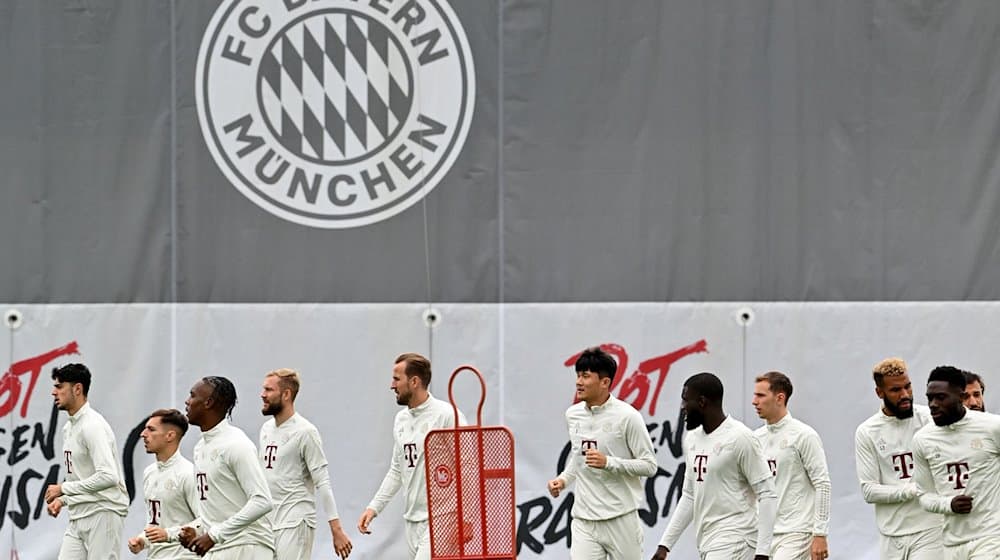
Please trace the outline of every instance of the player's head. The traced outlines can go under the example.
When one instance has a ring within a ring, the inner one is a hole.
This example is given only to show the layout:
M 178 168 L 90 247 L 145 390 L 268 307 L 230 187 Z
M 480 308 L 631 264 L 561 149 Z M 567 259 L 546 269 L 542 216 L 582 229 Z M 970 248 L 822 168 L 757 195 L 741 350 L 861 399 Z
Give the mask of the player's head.
M 58 408 L 73 413 L 86 403 L 91 383 L 91 373 L 85 365 L 78 363 L 71 363 L 53 369 L 51 376 L 54 382 L 53 389 L 51 393 Z
M 429 386 L 432 374 L 430 361 L 422 355 L 414 353 L 404 353 L 397 357 L 394 364 L 391 388 L 396 394 L 397 405 L 409 405 L 415 396 L 422 396 Z
M 598 347 L 592 347 L 583 351 L 575 362 L 576 380 L 576 398 L 590 405 L 597 405 L 606 401 L 617 369 L 617 363 L 611 355 Z
M 689 431 L 702 425 L 705 419 L 705 411 L 716 409 L 721 410 L 724 390 L 721 380 L 712 373 L 704 372 L 688 378 L 684 384 L 681 396 L 682 410 L 685 416 L 685 426 Z
M 300 387 L 300 376 L 296 370 L 285 368 L 281 368 L 270 372 L 266 375 L 262 385 L 261 398 L 263 402 L 262 407 L 262 415 L 279 415 L 287 408 L 292 406 Z
M 158 409 L 151 413 L 141 434 L 147 453 L 157 454 L 172 449 L 176 449 L 188 428 L 188 421 L 184 414 L 175 409 Z
M 882 360 L 873 367 L 873 378 L 875 382 L 877 396 L 883 400 L 883 412 L 890 416 L 905 419 L 913 416 L 913 395 L 912 386 L 908 374 L 906 363 L 901 358 L 893 357 Z
M 185 403 L 189 422 L 200 427 L 212 427 L 226 417 L 230 417 L 237 400 L 235 388 L 231 381 L 224 377 L 214 376 L 207 376 L 196 382 L 192 387 Z
M 965 406 L 970 409 L 985 412 L 985 404 L 984 399 L 985 385 L 980 375 L 969 371 L 963 371 L 966 381 L 966 387 L 963 398 Z
M 776 421 L 783 417 L 789 400 L 792 394 L 793 388 L 791 381 L 785 374 L 777 371 L 771 371 L 756 377 L 752 403 L 759 417 L 771 422 Z
M 938 366 L 932 370 L 928 378 L 927 388 L 926 392 L 931 415 L 935 423 L 940 426 L 949 425 L 962 418 L 965 413 L 965 409 L 962 396 L 966 389 L 965 375 L 962 370 L 952 366 Z

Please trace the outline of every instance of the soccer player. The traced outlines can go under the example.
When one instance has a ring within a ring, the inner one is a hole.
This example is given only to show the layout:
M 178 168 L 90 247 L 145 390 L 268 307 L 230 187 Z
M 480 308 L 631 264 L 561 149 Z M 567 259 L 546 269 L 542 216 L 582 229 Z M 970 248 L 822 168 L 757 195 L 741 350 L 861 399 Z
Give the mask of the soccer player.
M 831 486 L 828 468 L 821 439 L 814 429 L 791 416 L 787 409 L 787 403 L 794 390 L 789 378 L 781 372 L 771 371 L 756 378 L 752 403 L 759 417 L 766 421 L 766 425 L 755 430 L 754 434 L 761 442 L 766 460 L 775 478 L 776 491 L 779 498 L 770 556 L 775 560 L 822 560 L 829 557 L 827 539 L 830 512 Z
M 69 510 L 69 521 L 58 556 L 58 560 L 118 560 L 121 546 L 122 531 L 129 502 L 117 450 L 116 438 L 110 426 L 103 416 L 89 405 L 88 396 L 92 376 L 86 365 L 75 363 L 52 369 L 54 384 L 52 392 L 56 406 L 68 413 L 68 420 L 63 428 L 63 453 L 65 469 L 64 483 L 49 485 L 46 489 L 44 496 L 49 514 L 56 517 L 64 506 Z
M 264 378 L 262 392 L 262 414 L 273 417 L 262 425 L 259 437 L 262 464 L 274 505 L 273 519 L 277 560 L 299 560 L 311 557 L 316 525 L 316 493 L 323 506 L 331 533 L 335 553 L 342 558 L 347 558 L 352 548 L 352 543 L 342 528 L 327 469 L 328 465 L 322 446 L 322 440 L 316 427 L 305 418 L 296 412 L 294 402 L 300 387 L 300 376 L 296 371 L 289 369 L 278 369 L 268 373 Z
M 396 358 L 390 388 L 396 395 L 396 403 L 407 407 L 396 414 L 393 427 L 394 445 L 390 466 L 376 494 L 360 517 L 357 526 L 361 533 L 370 534 L 369 524 L 385 507 L 400 489 L 404 488 L 405 502 L 404 511 L 405 529 L 410 558 L 418 560 L 430 560 L 430 536 L 428 530 L 428 512 L 423 448 L 426 435 L 432 430 L 454 428 L 454 411 L 451 404 L 435 399 L 428 389 L 431 379 L 431 365 L 428 359 L 416 353 L 405 353 Z M 460 424 L 465 424 L 465 417 L 460 412 L 459 419 Z
M 697 546 L 702 560 L 765 560 L 769 558 L 777 503 L 773 476 L 763 456 L 761 444 L 749 428 L 723 411 L 723 386 L 719 378 L 710 373 L 698 373 L 685 381 L 681 397 L 687 432 L 684 440 L 686 471 L 681 499 L 668 524 L 653 559 L 664 560 L 687 526 L 694 520 L 697 528 Z
M 985 385 L 982 379 L 978 374 L 967 371 L 963 371 L 966 381 L 966 388 L 963 396 L 964 404 L 968 409 L 985 412 L 984 393 L 985 395 Z
M 913 436 L 919 429 L 932 422 L 927 408 L 913 403 L 913 393 L 905 362 L 899 358 L 888 358 L 875 365 L 873 372 L 876 394 L 882 401 L 882 409 L 866 420 L 857 428 L 855 438 L 856 470 L 865 501 L 875 505 L 875 514 L 880 534 L 880 560 L 938 560 L 942 559 L 941 536 L 942 516 L 923 511 L 917 499 L 917 488 L 914 480 L 913 447 Z
M 928 511 L 944 515 L 943 539 L 945 560 L 994 560 L 1000 557 L 1000 448 L 1000 416 L 969 413 L 961 401 L 966 382 L 962 370 L 949 366 L 940 366 L 931 371 L 926 391 L 933 423 L 922 428 L 914 437 L 913 450 L 916 470 L 915 479 L 920 492 L 919 503 Z
M 618 366 L 610 354 L 596 347 L 585 350 L 576 361 L 576 397 L 579 401 L 568 408 L 565 414 L 571 445 L 571 453 L 564 471 L 547 484 L 553 498 L 575 480 L 576 490 L 572 511 L 570 556 L 573 560 L 642 558 L 643 550 L 643 534 L 637 510 L 643 496 L 642 479 L 653 475 L 658 471 L 652 441 L 641 414 L 634 407 L 610 395 L 610 387 Z
M 146 451 L 155 455 L 156 461 L 145 469 L 143 475 L 143 491 L 145 498 L 147 514 L 147 525 L 142 533 L 128 540 L 129 551 L 136 554 L 147 547 L 149 559 L 197 559 L 197 555 L 181 546 L 178 539 L 181 526 L 192 523 L 197 517 L 198 503 L 193 464 L 180 454 L 179 445 L 188 428 L 188 422 L 184 414 L 175 409 L 158 409 L 151 414 L 141 434 Z
M 180 538 L 181 544 L 198 554 L 214 560 L 273 560 L 274 548 L 272 525 L 268 514 L 273 507 L 269 489 L 254 445 L 244 432 L 227 421 L 237 401 L 235 386 L 225 377 L 210 376 L 203 378 L 194 384 L 185 403 L 189 422 L 201 429 L 202 435 L 194 450 L 194 461 L 199 502 L 199 523 L 205 526 L 203 531 L 191 526 L 182 527 Z

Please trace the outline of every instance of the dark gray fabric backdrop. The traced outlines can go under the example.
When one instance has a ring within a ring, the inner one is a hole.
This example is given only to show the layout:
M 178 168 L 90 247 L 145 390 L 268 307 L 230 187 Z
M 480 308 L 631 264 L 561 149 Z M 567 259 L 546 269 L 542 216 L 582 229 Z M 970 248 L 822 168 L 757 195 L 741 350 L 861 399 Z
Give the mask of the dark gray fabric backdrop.
M 472 0 L 452 2 L 472 46 L 477 78 L 474 118 L 464 149 L 445 179 L 421 202 L 389 220 L 355 229 L 321 230 L 285 221 L 260 209 L 231 186 L 208 153 L 196 113 L 194 83 L 199 44 L 218 3 L 197 1 L 11 0 L 0 3 L 0 236 L 0 301 L 21 302 L 372 302 L 434 301 L 477 302 L 720 300 L 992 300 L 1000 295 L 998 253 L 1000 94 L 1000 2 L 901 0 L 730 2 Z

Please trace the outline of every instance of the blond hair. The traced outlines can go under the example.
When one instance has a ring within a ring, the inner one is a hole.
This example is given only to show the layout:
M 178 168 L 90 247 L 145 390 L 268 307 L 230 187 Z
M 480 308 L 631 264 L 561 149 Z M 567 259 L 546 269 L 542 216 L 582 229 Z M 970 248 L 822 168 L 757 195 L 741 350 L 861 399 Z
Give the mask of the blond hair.
M 903 359 L 896 357 L 892 357 L 884 359 L 876 364 L 873 369 L 873 378 L 876 384 L 881 388 L 885 377 L 896 377 L 906 375 L 908 370 L 906 363 Z
M 288 389 L 291 391 L 291 397 L 294 402 L 300 387 L 300 375 L 296 370 L 288 368 L 279 368 L 268 373 L 265 377 L 277 377 L 281 390 Z

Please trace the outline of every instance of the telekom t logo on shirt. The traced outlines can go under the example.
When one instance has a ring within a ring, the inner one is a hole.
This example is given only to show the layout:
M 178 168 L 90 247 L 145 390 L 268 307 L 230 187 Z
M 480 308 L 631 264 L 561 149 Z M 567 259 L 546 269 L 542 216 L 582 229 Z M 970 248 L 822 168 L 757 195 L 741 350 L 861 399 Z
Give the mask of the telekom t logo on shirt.
M 404 449 L 404 456 L 408 463 L 408 467 L 413 468 L 417 459 L 417 447 L 415 443 L 407 443 L 403 445 Z
M 207 473 L 197 473 L 197 488 L 199 492 L 201 501 L 207 500 L 206 494 L 208 489 L 207 482 Z
M 159 525 L 159 521 L 161 512 L 161 505 L 160 500 L 148 500 L 149 512 L 149 520 L 150 525 Z
M 67 474 L 73 474 L 72 467 L 72 451 L 68 450 L 64 450 L 64 454 L 66 469 Z
M 273 469 L 273 463 L 276 459 L 276 455 L 277 445 L 273 444 L 270 444 L 265 447 L 265 456 L 264 454 L 265 468 L 268 469 Z
M 969 464 L 966 462 L 954 462 L 945 464 L 949 474 L 948 478 L 949 482 L 954 482 L 954 489 L 965 489 L 969 476 Z
M 703 475 L 707 472 L 708 455 L 701 455 L 699 454 L 695 456 L 695 463 L 694 470 L 697 475 L 696 481 L 700 482 L 704 481 Z
M 895 454 L 892 457 L 892 461 L 894 465 L 894 470 L 900 473 L 899 479 L 908 479 L 912 477 L 911 473 L 913 469 L 913 457 L 912 452 L 903 452 L 905 453 Z

